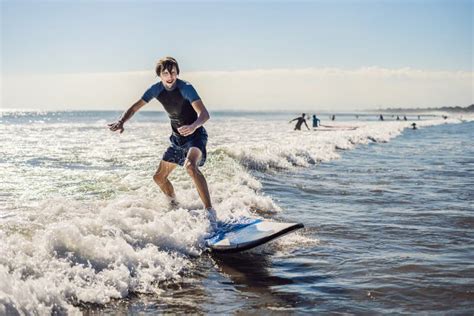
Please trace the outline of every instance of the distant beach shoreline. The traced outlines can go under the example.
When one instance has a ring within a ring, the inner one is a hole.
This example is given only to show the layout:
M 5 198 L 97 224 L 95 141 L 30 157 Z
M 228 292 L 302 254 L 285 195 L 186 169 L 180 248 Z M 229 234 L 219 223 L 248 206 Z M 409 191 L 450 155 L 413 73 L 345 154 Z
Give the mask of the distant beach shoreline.
M 391 108 L 377 110 L 380 112 L 385 113 L 423 113 L 442 112 L 446 112 L 456 114 L 470 113 L 474 113 L 474 104 L 471 104 L 471 105 L 464 107 L 457 106 L 453 107 L 447 107 L 425 108 Z

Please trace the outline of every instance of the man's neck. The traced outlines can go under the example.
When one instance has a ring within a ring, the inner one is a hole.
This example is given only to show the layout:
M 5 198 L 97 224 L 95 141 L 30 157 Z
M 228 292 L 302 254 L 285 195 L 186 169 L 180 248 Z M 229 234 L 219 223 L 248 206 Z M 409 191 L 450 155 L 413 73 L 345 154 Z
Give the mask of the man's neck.
M 165 89 L 165 90 L 170 91 L 172 91 L 176 88 L 178 80 L 176 80 L 173 85 L 169 88 L 164 84 L 163 85 Z

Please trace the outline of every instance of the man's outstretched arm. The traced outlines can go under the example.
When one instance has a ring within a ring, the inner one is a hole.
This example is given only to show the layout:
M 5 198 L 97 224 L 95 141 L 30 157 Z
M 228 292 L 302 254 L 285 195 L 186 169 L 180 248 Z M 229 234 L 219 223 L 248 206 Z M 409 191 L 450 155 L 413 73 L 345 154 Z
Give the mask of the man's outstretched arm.
M 136 112 L 145 105 L 148 103 L 141 99 L 135 103 L 126 111 L 124 112 L 117 122 L 112 123 L 108 124 L 109 129 L 113 131 L 121 130 L 120 131 L 121 134 L 124 130 L 123 126 L 125 122 L 131 118 L 134 114 Z
M 307 124 L 306 120 L 303 121 L 306 126 L 309 131 L 310 129 Z

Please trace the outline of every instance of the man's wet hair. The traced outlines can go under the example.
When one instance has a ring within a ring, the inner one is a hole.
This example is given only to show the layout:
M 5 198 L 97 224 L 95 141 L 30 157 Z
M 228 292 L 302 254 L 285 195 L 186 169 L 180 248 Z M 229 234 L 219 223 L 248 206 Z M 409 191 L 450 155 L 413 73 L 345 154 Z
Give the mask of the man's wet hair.
M 176 60 L 172 57 L 166 56 L 168 57 L 161 58 L 158 62 L 156 66 L 155 71 L 158 76 L 160 76 L 163 71 L 168 70 L 171 74 L 173 67 L 176 67 L 177 74 L 179 75 L 180 72 L 178 64 Z

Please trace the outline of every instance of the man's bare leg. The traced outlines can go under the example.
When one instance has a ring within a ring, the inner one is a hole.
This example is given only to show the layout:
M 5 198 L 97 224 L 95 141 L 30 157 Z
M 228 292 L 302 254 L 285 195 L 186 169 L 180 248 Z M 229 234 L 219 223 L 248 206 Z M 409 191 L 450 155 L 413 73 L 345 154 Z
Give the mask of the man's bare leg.
M 198 168 L 198 164 L 201 158 L 202 154 L 200 149 L 196 147 L 191 147 L 188 152 L 186 161 L 184 165 L 189 175 L 190 175 L 194 182 L 199 195 L 206 209 L 211 209 L 212 207 L 210 196 L 207 184 L 205 178 Z
M 173 163 L 167 162 L 162 160 L 159 165 L 158 169 L 153 177 L 153 178 L 156 183 L 160 188 L 164 194 L 168 196 L 172 201 L 175 199 L 175 194 L 174 189 L 171 183 L 168 179 L 169 174 L 175 169 L 177 165 Z

